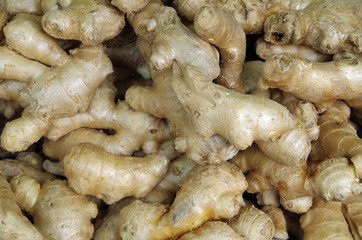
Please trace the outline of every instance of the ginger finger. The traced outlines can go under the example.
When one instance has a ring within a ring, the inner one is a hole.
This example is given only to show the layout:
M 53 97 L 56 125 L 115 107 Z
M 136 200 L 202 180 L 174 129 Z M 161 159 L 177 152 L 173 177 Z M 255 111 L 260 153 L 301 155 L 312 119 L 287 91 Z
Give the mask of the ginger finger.
M 20 95 L 20 91 L 27 85 L 26 82 L 22 82 L 9 80 L 0 80 L 0 98 L 6 100 L 14 100 L 24 107 L 25 107 L 26 103 L 23 102 Z
M 343 211 L 345 218 L 346 218 L 349 225 L 350 230 L 354 237 L 354 239 L 357 239 L 362 238 L 362 210 L 361 206 L 362 198 L 362 194 L 358 194 L 358 195 L 352 197 L 348 199 L 343 202 Z
M 287 199 L 283 197 L 280 197 L 280 203 L 283 207 L 287 211 L 295 213 L 300 214 L 307 212 L 311 207 L 313 203 L 313 197 L 311 196 L 304 196 L 306 197 L 301 197 L 293 199 Z
M 260 209 L 264 212 L 272 219 L 273 224 L 275 228 L 273 239 L 284 240 L 289 239 L 289 238 L 286 227 L 286 221 L 284 217 L 284 215 L 281 209 L 277 207 L 273 206 L 264 206 Z
M 137 200 L 121 210 L 119 227 L 121 236 L 132 236 L 133 240 L 144 239 L 165 239 L 174 238 L 181 235 L 202 225 L 205 221 L 213 219 L 230 218 L 236 215 L 240 207 L 243 204 L 242 193 L 246 190 L 247 184 L 242 173 L 236 167 L 228 163 L 224 162 L 217 166 L 210 165 L 194 167 L 187 175 L 172 205 L 169 210 L 163 204 L 151 204 L 142 202 Z
M 241 74 L 245 58 L 246 50 L 246 41 L 245 34 L 242 27 L 239 25 L 234 17 L 228 13 L 220 9 L 209 6 L 204 6 L 198 10 L 195 17 L 194 26 L 197 33 L 201 38 L 218 47 L 221 55 L 221 67 L 220 74 L 217 78 L 216 83 L 239 92 L 244 93 L 245 91 L 245 86 L 241 80 Z
M 137 12 L 144 8 L 150 1 L 151 0 L 136 0 L 132 1 L 122 0 L 112 0 L 111 3 L 111 4 L 115 6 L 122 11 L 122 12 L 127 13 Z

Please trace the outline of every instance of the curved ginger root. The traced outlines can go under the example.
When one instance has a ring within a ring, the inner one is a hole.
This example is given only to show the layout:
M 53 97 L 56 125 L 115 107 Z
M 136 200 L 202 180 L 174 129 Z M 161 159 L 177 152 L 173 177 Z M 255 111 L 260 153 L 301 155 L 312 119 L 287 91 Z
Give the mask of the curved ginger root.
M 220 74 L 217 79 L 216 83 L 239 92 L 245 93 L 245 85 L 241 80 L 241 74 L 245 60 L 246 48 L 246 38 L 242 27 L 239 25 L 234 17 L 228 13 L 220 9 L 212 7 L 207 5 L 199 9 L 195 17 L 194 26 L 197 33 L 201 38 L 218 47 L 221 55 L 221 67 Z
M 358 53 L 362 51 L 362 28 L 361 24 L 362 18 L 360 12 L 362 8 L 362 3 L 358 0 L 322 0 L 318 1 L 314 1 L 303 10 L 295 11 L 286 11 L 273 15 L 266 19 L 264 24 L 265 40 L 274 44 L 285 44 L 289 43 L 298 44 L 303 44 L 312 47 L 321 52 L 330 54 L 342 51 L 353 51 Z
M 137 198 L 146 196 L 157 184 L 162 179 L 166 173 L 169 160 L 164 156 L 157 154 L 150 154 L 143 158 L 127 156 L 120 156 L 114 155 L 94 145 L 86 143 L 82 143 L 72 148 L 70 152 L 64 157 L 63 162 L 64 173 L 68 180 L 70 187 L 80 194 L 85 195 L 93 195 L 103 200 L 109 205 L 127 196 L 134 196 Z
M 281 197 L 280 198 L 280 203 L 283 207 L 286 210 L 297 214 L 301 214 L 307 212 L 311 207 L 313 203 L 313 196 L 304 196 L 306 197 L 301 197 L 293 199 L 288 199 Z
M 38 77 L 27 83 L 27 85 L 20 93 L 22 99 L 27 105 L 23 112 L 22 117 L 6 124 L 1 136 L 1 146 L 10 151 L 19 151 L 24 150 L 33 143 L 40 139 L 49 129 L 51 119 L 73 115 L 80 111 L 85 111 L 88 107 L 91 96 L 106 76 L 112 72 L 112 65 L 110 61 L 106 56 L 101 46 L 84 46 L 72 52 L 73 57 L 66 63 L 48 70 Z
M 236 215 L 243 201 L 242 194 L 246 190 L 247 184 L 243 175 L 236 167 L 226 162 L 224 162 L 217 166 L 210 165 L 194 167 L 188 174 L 185 179 L 181 188 L 178 192 L 174 201 L 169 211 L 165 205 L 144 203 L 137 200 L 121 210 L 120 217 L 120 235 L 125 238 L 132 236 L 132 240 L 165 239 L 174 238 L 183 234 L 200 226 L 207 220 L 225 218 L 230 218 Z
M 43 238 L 39 232 L 31 223 L 22 213 L 20 207 L 16 203 L 16 199 L 12 191 L 10 186 L 5 177 L 0 170 L 0 205 L 2 206 L 0 209 L 0 217 L 2 226 L 0 229 L 0 239 L 13 239 L 36 240 L 42 240 Z
M 294 58 L 291 54 L 280 54 L 272 58 L 267 60 L 263 66 L 261 75 L 258 84 L 258 89 L 278 88 L 286 92 L 290 92 L 299 99 L 307 100 L 317 105 L 317 107 L 323 107 L 323 105 L 331 105 L 337 99 L 353 100 L 354 99 L 361 99 L 362 89 L 360 82 L 362 74 L 362 59 L 345 59 L 325 63 L 313 62 L 304 59 Z
M 50 11 L 45 13 L 42 18 L 42 25 L 44 30 L 50 35 L 55 38 L 66 39 L 72 39 L 81 41 L 83 44 L 90 45 L 98 44 L 104 41 L 112 38 L 118 35 L 122 30 L 125 24 L 124 15 L 113 7 L 105 4 L 99 3 L 95 0 L 72 0 L 70 5 L 63 9 Z
M 16 200 L 20 207 L 31 214 L 34 220 L 34 224 L 45 237 L 53 239 L 91 239 L 93 232 L 93 225 L 90 220 L 96 217 L 98 210 L 95 203 L 88 201 L 87 197 L 77 194 L 70 189 L 66 181 L 57 180 L 51 181 L 46 181 L 40 188 L 40 184 L 30 177 L 23 176 L 13 178 L 10 183 L 13 191 L 16 197 Z

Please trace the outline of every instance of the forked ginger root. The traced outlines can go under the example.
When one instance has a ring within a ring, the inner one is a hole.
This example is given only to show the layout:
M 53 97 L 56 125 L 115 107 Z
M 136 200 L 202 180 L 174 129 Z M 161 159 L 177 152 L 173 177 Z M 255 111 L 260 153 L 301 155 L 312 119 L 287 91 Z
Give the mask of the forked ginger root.
M 86 240 L 91 238 L 93 234 L 93 225 L 90 220 L 96 217 L 98 210 L 95 204 L 89 201 L 86 196 L 79 195 L 70 189 L 66 181 L 57 180 L 51 181 L 47 181 L 41 185 L 33 179 L 26 176 L 12 178 L 10 183 L 13 191 L 16 197 L 17 202 L 22 209 L 28 212 L 32 215 L 35 227 L 47 238 L 56 239 L 82 239 Z
M 194 167 L 187 175 L 169 211 L 165 205 L 144 203 L 138 200 L 136 200 L 126 207 L 121 210 L 120 217 L 120 234 L 124 239 L 131 238 L 134 240 L 160 239 L 165 239 L 174 238 L 181 235 L 202 225 L 205 221 L 213 219 L 231 218 L 236 215 L 240 207 L 243 203 L 242 193 L 246 190 L 247 184 L 243 175 L 236 167 L 228 163 L 224 162 L 217 166 L 210 165 Z

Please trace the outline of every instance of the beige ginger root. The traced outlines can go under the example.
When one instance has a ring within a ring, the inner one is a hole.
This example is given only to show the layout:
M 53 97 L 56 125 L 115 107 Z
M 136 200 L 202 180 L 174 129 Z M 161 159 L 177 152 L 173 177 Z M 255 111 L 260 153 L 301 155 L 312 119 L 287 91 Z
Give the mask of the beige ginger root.
M 125 24 L 124 15 L 116 9 L 111 6 L 101 3 L 99 3 L 95 0 L 73 0 L 70 5 L 63 9 L 50 11 L 45 13 L 42 18 L 42 25 L 44 30 L 50 35 L 55 38 L 66 39 L 72 39 L 81 41 L 83 44 L 90 45 L 98 44 L 104 41 L 112 38 L 118 35 L 122 30 Z
M 362 209 L 361 205 L 362 201 L 362 195 L 361 193 L 348 199 L 343 202 L 343 211 L 345 218 L 346 218 L 349 225 L 350 230 L 354 237 L 354 239 L 361 239 L 362 237 Z
M 362 59 L 344 59 L 336 61 L 322 63 L 318 62 L 313 62 L 303 59 L 293 57 L 292 55 L 283 53 L 267 60 L 263 66 L 262 72 L 258 84 L 258 89 L 278 88 L 286 92 L 291 93 L 298 98 L 309 101 L 317 105 L 317 107 L 330 106 L 336 99 L 354 100 L 361 99 L 362 88 L 360 84 L 360 79 L 362 75 L 361 63 Z
M 14 101 L 21 105 L 22 101 L 20 94 L 21 89 L 23 89 L 27 84 L 26 82 L 22 82 L 9 80 L 0 80 L 0 98 L 6 101 Z
M 13 239 L 36 240 L 42 240 L 43 238 L 39 232 L 31 223 L 22 213 L 20 207 L 16 203 L 16 199 L 11 189 L 11 188 L 4 175 L 0 171 L 0 206 L 1 204 L 0 213 L 1 222 L 0 235 L 0 239 Z
M 41 4 L 42 0 L 1 0 L 0 3 L 1 7 L 7 12 L 12 15 L 20 14 L 22 13 L 40 15 L 42 14 L 41 8 Z
M 285 44 L 289 43 L 298 44 L 303 44 L 312 47 L 321 52 L 330 54 L 342 51 L 353 51 L 359 53 L 362 51 L 362 17 L 360 13 L 362 8 L 362 3 L 358 0 L 321 0 L 319 1 L 314 1 L 304 9 L 295 11 L 284 11 L 267 18 L 264 24 L 265 40 L 274 44 Z
M 68 180 L 70 187 L 80 194 L 85 195 L 93 195 L 100 199 L 104 200 L 107 204 L 111 204 L 127 196 L 134 196 L 137 198 L 146 196 L 157 184 L 162 179 L 166 173 L 169 161 L 166 157 L 156 154 L 150 154 L 143 158 L 127 156 L 122 156 L 114 155 L 94 145 L 86 143 L 82 143 L 72 148 L 70 152 L 64 157 L 63 162 L 64 173 Z
M 300 214 L 307 212 L 311 207 L 313 203 L 313 196 L 304 196 L 306 197 L 301 197 L 293 199 L 288 199 L 281 197 L 280 198 L 280 203 L 283 207 L 286 210 L 293 213 Z
M 150 1 L 151 0 L 135 0 L 131 1 L 127 0 L 112 0 L 111 3 L 111 4 L 115 6 L 123 12 L 126 13 L 130 13 L 137 12 L 144 8 Z
M 27 83 L 26 87 L 20 92 L 22 101 L 27 105 L 23 112 L 22 117 L 10 122 L 6 124 L 1 136 L 1 146 L 10 151 L 19 151 L 24 150 L 33 143 L 39 140 L 49 129 L 51 119 L 73 115 L 80 111 L 84 111 L 87 109 L 91 96 L 102 82 L 105 77 L 112 72 L 112 64 L 105 54 L 104 49 L 100 46 L 82 46 L 80 49 L 73 50 L 71 59 L 64 64 L 50 69 L 45 72 L 31 81 Z
M 260 209 L 264 212 L 270 217 L 273 223 L 275 230 L 274 232 L 273 239 L 284 240 L 289 239 L 288 232 L 287 234 L 286 221 L 283 212 L 280 208 L 273 206 L 264 206 Z
M 304 239 L 313 240 L 318 240 L 323 239 L 327 240 L 332 239 L 347 240 L 351 240 L 353 239 L 348 227 L 346 220 L 344 218 L 342 211 L 342 203 L 332 201 L 326 202 L 320 198 L 316 198 L 311 209 L 307 213 L 303 214 L 300 220 L 300 225 L 304 232 Z
M 25 176 L 13 178 L 10 183 L 13 191 L 16 197 L 17 202 L 22 209 L 28 212 L 32 215 L 35 227 L 47 238 L 54 239 L 91 239 L 93 232 L 93 225 L 90 220 L 96 217 L 98 210 L 95 204 L 89 201 L 86 196 L 79 195 L 71 190 L 65 181 L 57 180 L 51 181 L 47 181 L 41 185 L 32 178 Z
M 240 207 L 243 203 L 242 194 L 245 190 L 247 186 L 243 173 L 230 163 L 224 162 L 217 166 L 211 165 L 202 166 L 200 165 L 195 167 L 189 172 L 184 180 L 181 188 L 178 192 L 172 205 L 168 211 L 165 205 L 144 203 L 137 200 L 121 210 L 120 217 L 120 235 L 126 239 L 132 236 L 133 240 L 144 239 L 165 239 L 174 238 L 181 235 L 202 225 L 205 221 L 215 219 L 230 218 L 236 215 Z
M 199 9 L 195 16 L 194 25 L 196 31 L 199 36 L 206 41 L 218 47 L 221 55 L 221 65 L 220 74 L 217 79 L 216 83 L 239 92 L 244 93 L 245 91 L 245 86 L 241 80 L 241 74 L 245 60 L 246 48 L 246 38 L 243 29 L 232 15 L 220 9 L 212 7 L 207 5 Z

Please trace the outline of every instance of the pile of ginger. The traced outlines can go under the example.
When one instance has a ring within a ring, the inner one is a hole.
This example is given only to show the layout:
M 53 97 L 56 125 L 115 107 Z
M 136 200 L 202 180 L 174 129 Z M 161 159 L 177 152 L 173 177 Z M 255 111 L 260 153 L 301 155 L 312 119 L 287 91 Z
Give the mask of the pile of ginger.
M 362 239 L 362 141 L 357 133 L 362 124 L 362 2 L 358 0 L 226 0 L 111 0 L 28 0 L 0 0 L 0 103 L 1 123 L 0 180 L 0 239 L 90 239 L 99 240 L 236 239 L 240 240 L 289 239 Z

